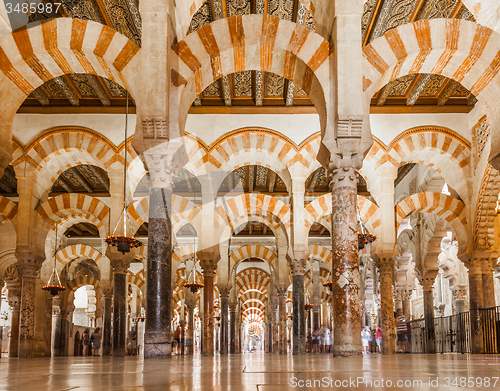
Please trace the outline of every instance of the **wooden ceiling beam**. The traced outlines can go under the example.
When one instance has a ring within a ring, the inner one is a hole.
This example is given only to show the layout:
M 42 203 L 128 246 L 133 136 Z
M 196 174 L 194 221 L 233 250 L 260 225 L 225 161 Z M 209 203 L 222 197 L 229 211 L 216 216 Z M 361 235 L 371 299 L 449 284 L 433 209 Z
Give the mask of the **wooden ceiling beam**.
M 108 96 L 106 92 L 102 86 L 97 76 L 90 74 L 86 74 L 86 78 L 93 90 L 95 94 L 99 99 L 103 105 L 104 106 L 110 106 L 111 104 L 110 98 Z
M 419 74 L 416 79 L 409 91 L 406 97 L 406 103 L 411 106 L 414 105 L 428 84 L 431 80 L 433 75 L 429 74 Z
M 80 236 L 83 236 L 84 232 L 79 228 L 78 229 L 77 225 L 74 225 L 70 227 L 69 230 L 74 232 L 75 233 Z
M 96 0 L 98 7 L 100 11 L 103 16 L 104 20 L 105 20 L 107 25 L 111 27 L 114 27 L 110 19 L 106 9 L 102 1 L 103 0 Z
M 76 165 L 71 171 L 73 174 L 76 180 L 84 187 L 87 192 L 92 193 L 94 192 L 94 188 L 93 188 L 88 180 L 84 175 L 79 169 Z
M 456 89 L 459 85 L 459 83 L 453 80 L 449 79 L 446 83 L 444 87 L 442 89 L 437 98 L 437 103 L 440 107 L 441 106 L 445 105 Z
M 425 0 L 418 0 L 417 4 L 411 17 L 410 18 L 409 23 L 414 23 L 422 7 Z
M 68 82 L 64 77 L 58 76 L 53 79 L 55 83 L 59 86 L 66 98 L 68 99 L 72 106 L 79 106 L 80 102 L 79 103 L 79 98 L 76 92 L 70 86 Z
M 32 94 L 42 106 L 48 106 L 50 103 L 50 101 L 48 97 L 43 91 L 42 89 L 38 88 L 32 92 Z
M 307 189 L 307 192 L 310 193 L 314 192 L 314 189 L 316 185 L 319 178 L 321 169 L 319 167 L 314 173 L 312 178 Z
M 391 89 L 389 86 L 389 84 L 387 84 L 380 90 L 377 96 L 377 105 L 379 106 L 383 106 L 385 103 L 389 95 Z
M 8 193 L 12 193 L 12 188 L 5 183 L 4 181 L 0 181 L 0 190 L 1 188 L 4 192 Z
M 96 167 L 92 165 L 87 165 L 88 169 L 92 172 L 93 175 L 95 175 L 103 187 L 109 192 L 110 189 L 108 180 L 106 178 L 102 172 L 101 170 L 100 170 Z
M 384 0 L 378 0 L 376 4 L 375 9 L 372 16 L 369 24 L 367 28 L 367 31 L 363 42 L 363 46 L 367 45 L 373 29 L 375 22 L 377 19 L 380 9 L 381 5 Z
M 463 5 L 463 2 L 461 1 L 460 0 L 454 10 L 450 16 L 450 18 L 456 18 L 456 17 Z
M 321 228 L 319 230 L 319 235 L 323 235 L 324 231 L 325 233 L 326 227 L 322 225 L 321 224 Z
M 272 170 L 268 169 L 268 184 L 269 192 L 272 193 L 274 192 L 274 188 L 276 183 L 277 176 L 275 172 Z
M 390 104 L 386 104 L 383 106 L 371 105 L 370 110 L 370 114 L 393 114 L 416 113 L 461 113 L 469 113 L 473 108 L 473 106 L 467 105 L 447 105 L 443 106 L 433 105 L 416 105 L 412 106 L 396 104 L 392 105 Z
M 253 229 L 253 222 L 249 222 L 248 225 L 248 229 L 249 235 L 252 235 Z
M 267 234 L 268 226 L 265 224 L 263 224 L 263 235 L 266 235 Z
M 80 230 L 85 231 L 95 236 L 99 236 L 99 231 L 91 225 L 84 223 L 81 223 L 74 225 L 80 229 Z
M 66 179 L 61 175 L 60 175 L 57 180 L 59 186 L 60 186 L 66 191 L 69 193 L 71 193 L 73 192 L 73 188 L 72 187 Z

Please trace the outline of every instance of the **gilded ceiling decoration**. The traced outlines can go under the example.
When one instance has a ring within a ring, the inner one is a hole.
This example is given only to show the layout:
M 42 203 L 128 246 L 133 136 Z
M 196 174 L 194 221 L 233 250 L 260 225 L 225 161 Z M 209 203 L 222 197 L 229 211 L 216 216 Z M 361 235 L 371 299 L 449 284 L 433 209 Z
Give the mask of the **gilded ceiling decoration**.
M 138 7 L 136 0 L 59 0 L 55 1 L 51 0 L 40 0 L 44 3 L 62 3 L 58 13 L 58 17 L 68 17 L 86 20 L 91 20 L 111 27 L 127 37 L 140 46 L 141 42 L 142 23 Z M 29 17 L 29 22 L 33 22 L 49 18 L 54 14 L 35 13 Z
M 431 79 L 422 92 L 421 96 L 434 96 L 438 94 L 446 80 L 447 79 L 438 75 L 432 75 Z
M 234 83 L 233 88 L 233 92 L 235 97 L 252 97 L 252 71 L 244 71 L 242 72 L 237 72 L 233 74 Z
M 265 79 L 265 97 L 276 97 L 283 96 L 285 80 L 280 76 L 273 73 L 266 72 Z

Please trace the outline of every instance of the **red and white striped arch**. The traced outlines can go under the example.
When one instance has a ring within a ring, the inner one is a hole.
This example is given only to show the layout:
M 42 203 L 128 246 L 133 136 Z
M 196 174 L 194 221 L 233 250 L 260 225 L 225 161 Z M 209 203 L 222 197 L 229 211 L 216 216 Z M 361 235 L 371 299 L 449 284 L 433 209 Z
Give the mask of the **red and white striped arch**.
M 260 70 L 274 73 L 294 82 L 308 94 L 323 119 L 322 124 L 325 125 L 330 73 L 329 66 L 330 44 L 319 35 L 300 25 L 265 14 L 261 15 L 253 14 L 220 19 L 207 25 L 190 34 L 172 48 L 172 64 L 179 67 L 173 70 L 172 82 L 175 88 L 179 88 L 178 96 L 180 96 L 178 125 L 183 131 L 189 108 L 197 95 L 216 80 L 231 73 L 249 70 Z
M 86 285 L 90 285 L 94 286 L 96 290 L 98 289 L 100 285 L 100 281 L 90 276 L 80 276 L 67 283 L 68 293 L 68 294 L 71 293 L 81 287 Z
M 243 246 L 234 251 L 230 256 L 231 264 L 236 265 L 241 261 L 251 258 L 257 258 L 263 260 L 267 262 L 271 265 L 277 258 L 276 254 L 272 250 L 267 247 L 259 245 L 246 245 L 248 246 Z
M 407 197 L 396 205 L 396 223 L 398 228 L 401 222 L 408 216 L 414 213 L 421 212 L 432 213 L 447 221 L 453 228 L 458 241 L 460 250 L 465 250 L 467 247 L 467 234 L 466 205 L 461 201 L 448 195 L 442 193 L 422 192 Z
M 181 196 L 173 194 L 172 197 L 172 205 L 171 205 L 173 213 L 171 217 L 172 226 L 174 233 L 184 226 L 190 223 L 198 232 L 199 226 L 197 223 L 196 219 L 201 209 L 191 201 Z M 134 232 L 143 224 L 149 221 L 149 196 L 146 196 L 130 205 L 127 209 L 127 211 L 132 221 Z
M 316 259 L 320 261 L 325 264 L 329 264 L 331 262 L 332 258 L 332 251 L 327 248 L 323 246 L 319 245 L 309 245 L 310 256 L 309 257 L 312 261 L 312 259 Z
M 435 19 L 431 20 L 421 20 L 410 24 L 406 24 L 390 30 L 383 36 L 363 48 L 364 62 L 364 80 L 365 96 L 368 102 L 376 92 L 389 82 L 403 76 L 418 73 L 426 73 L 442 75 L 459 82 L 480 100 L 494 129 L 500 120 L 500 109 L 497 103 L 500 92 L 500 75 L 500 35 L 487 27 L 459 19 Z M 492 150 L 490 156 L 495 157 L 500 151 L 500 135 L 491 132 Z
M 18 211 L 18 205 L 12 201 L 5 197 L 1 196 L 0 197 L 0 226 L 6 222 L 9 221 L 13 221 Z
M 99 228 L 103 226 L 107 228 L 107 224 L 109 216 L 109 207 L 98 199 L 84 194 L 69 193 L 53 197 L 37 207 L 37 211 L 44 221 L 50 224 L 54 224 L 69 217 L 81 214 L 86 215 L 88 214 L 97 219 L 96 227 Z
M 136 285 L 141 291 L 144 286 L 145 286 L 145 281 L 140 276 L 135 274 L 128 270 L 127 271 L 127 283 Z
M 67 265 L 70 262 L 75 259 L 91 259 L 95 261 L 98 266 L 103 256 L 98 250 L 93 247 L 82 244 L 77 244 L 68 246 L 60 250 L 56 254 L 56 260 L 63 266 Z
M 317 198 L 305 207 L 305 216 L 304 220 L 307 230 L 309 230 L 313 224 L 332 214 L 332 197 L 330 192 Z M 362 222 L 367 228 L 369 230 L 373 232 L 377 232 L 380 226 L 379 208 L 373 203 L 365 197 L 358 195 L 357 200 Z
M 269 274 L 262 270 L 257 268 L 248 268 L 241 271 L 237 274 L 235 279 L 235 283 L 239 291 L 247 289 L 256 289 L 262 292 L 267 291 L 267 288 L 271 282 Z M 253 288 L 248 288 L 251 284 Z

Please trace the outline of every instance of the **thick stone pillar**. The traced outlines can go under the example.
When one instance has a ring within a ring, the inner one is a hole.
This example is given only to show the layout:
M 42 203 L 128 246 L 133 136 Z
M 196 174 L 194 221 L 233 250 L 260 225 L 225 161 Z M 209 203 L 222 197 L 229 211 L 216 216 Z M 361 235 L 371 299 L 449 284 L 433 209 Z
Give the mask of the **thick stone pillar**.
M 204 355 L 213 356 L 214 352 L 214 313 L 213 290 L 213 286 L 214 276 L 219 255 L 217 253 L 211 252 L 200 251 L 197 253 L 200 260 L 200 264 L 203 270 L 204 284 L 203 298 L 204 312 L 203 330 L 202 353 Z
M 305 309 L 304 286 L 305 259 L 292 260 L 293 288 L 292 286 L 293 300 L 293 354 L 296 355 L 305 353 Z
M 188 346 L 187 353 L 189 355 L 193 355 L 194 351 L 194 340 L 195 336 L 194 329 L 195 325 L 194 320 L 194 312 L 196 305 L 197 293 L 193 293 L 188 289 L 186 287 L 184 291 L 185 295 L 185 303 L 188 309 L 188 333 L 187 337 L 191 342 L 190 346 Z
M 482 275 L 483 293 L 483 308 L 491 308 L 496 307 L 495 292 L 494 281 L 493 260 L 490 258 L 483 261 Z
M 434 315 L 433 290 L 433 285 L 435 281 L 436 274 L 428 270 L 426 277 L 422 280 L 423 288 L 424 311 L 425 325 L 425 339 L 426 353 L 431 354 L 436 354 L 435 336 Z
M 277 289 L 279 312 L 279 354 L 287 354 L 287 314 L 286 310 L 287 288 L 285 287 L 278 287 Z
M 268 354 L 273 352 L 273 332 L 274 334 L 273 325 L 273 318 L 271 310 L 269 314 L 267 317 L 267 325 L 266 323 L 267 328 L 266 329 L 267 333 L 266 340 L 267 338 L 266 344 Z
M 231 303 L 230 305 L 229 303 L 230 321 L 230 330 L 229 334 L 230 352 L 232 354 L 236 353 L 236 318 L 237 304 L 235 303 Z
M 52 349 L 54 357 L 61 357 L 66 355 L 66 344 L 67 322 L 67 315 L 68 313 L 66 307 L 63 303 L 63 301 L 60 297 L 56 297 L 54 301 L 53 305 L 59 309 L 55 309 L 55 315 L 56 319 L 54 327 L 53 345 Z
M 19 358 L 34 358 L 34 344 L 35 322 L 35 297 L 36 276 L 38 268 L 32 264 L 31 264 L 29 259 L 23 259 L 20 263 L 20 269 L 22 278 L 21 287 L 21 310 L 19 336 Z
M 51 357 L 52 345 L 52 330 L 53 300 L 53 296 L 47 292 L 46 295 L 46 304 L 45 319 L 44 330 L 45 346 L 45 350 L 44 357 Z
M 332 275 L 333 279 L 332 296 L 335 300 L 335 305 L 332 301 L 334 328 L 334 334 L 333 355 L 338 356 L 362 355 L 361 336 L 360 289 L 360 276 L 359 269 L 357 228 L 357 184 L 356 169 L 346 166 L 342 166 L 333 170 L 331 174 L 332 202 Z
M 221 334 L 220 341 L 220 355 L 228 355 L 228 344 L 229 338 L 228 331 L 228 319 L 229 311 L 228 304 L 229 288 L 220 288 L 219 290 L 221 305 L 221 317 L 220 336 Z
M 148 233 L 148 245 L 147 302 L 144 358 L 156 358 L 169 357 L 171 353 L 171 327 L 172 305 L 171 301 L 172 291 L 171 279 L 172 257 L 171 206 L 172 188 L 153 187 L 150 192 L 150 203 Z M 171 186 L 171 175 L 167 175 L 165 185 Z M 153 180 L 154 185 L 160 185 L 159 181 Z M 153 166 L 148 158 L 148 166 Z
M 124 357 L 126 352 L 126 344 L 127 332 L 126 323 L 127 319 L 126 310 L 126 272 L 130 264 L 130 258 L 121 254 L 112 256 L 111 262 L 113 269 L 113 324 L 112 353 L 113 357 Z
M 409 320 L 411 319 L 411 299 L 412 291 L 410 290 L 404 290 L 402 293 L 402 308 L 404 317 Z
M 112 318 L 112 304 L 113 292 L 111 287 L 106 287 L 102 289 L 103 293 L 103 321 L 102 344 L 102 356 L 111 356 L 111 344 L 112 326 L 111 322 Z
M 465 263 L 469 273 L 469 301 L 471 334 L 471 353 L 476 354 L 481 354 L 483 351 L 483 337 L 480 308 L 482 310 L 483 300 L 482 261 L 480 258 L 470 260 Z
M 381 318 L 382 340 L 382 354 L 396 354 L 395 339 L 395 324 L 393 298 L 393 275 L 394 259 L 390 256 L 381 255 L 376 263 L 380 273 L 380 308 Z
M 9 296 L 9 303 L 12 309 L 12 315 L 10 335 L 9 346 L 9 357 L 18 357 L 19 343 L 19 338 L 20 316 L 20 305 L 19 301 L 17 297 L 11 301 Z M 9 293 L 10 296 L 10 290 Z
M 465 301 L 467 296 L 467 292 L 466 289 L 457 288 L 452 291 L 454 314 L 459 314 L 465 312 Z
M 279 351 L 279 337 L 278 333 L 279 327 L 278 303 L 278 301 L 277 296 L 273 297 L 272 308 L 272 322 L 273 328 L 272 343 L 272 352 L 274 353 L 278 353 Z

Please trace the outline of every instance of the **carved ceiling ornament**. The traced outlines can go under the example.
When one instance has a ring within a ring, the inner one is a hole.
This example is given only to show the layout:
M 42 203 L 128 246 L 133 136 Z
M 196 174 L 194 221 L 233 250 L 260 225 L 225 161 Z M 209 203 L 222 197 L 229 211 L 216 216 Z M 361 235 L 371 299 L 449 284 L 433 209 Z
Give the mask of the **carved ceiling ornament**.
M 490 130 L 489 123 L 485 115 L 474 127 L 474 141 L 476 157 L 476 167 L 482 155 L 490 135 Z

